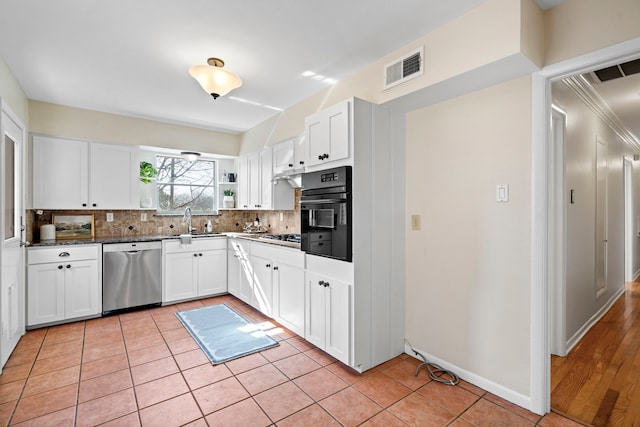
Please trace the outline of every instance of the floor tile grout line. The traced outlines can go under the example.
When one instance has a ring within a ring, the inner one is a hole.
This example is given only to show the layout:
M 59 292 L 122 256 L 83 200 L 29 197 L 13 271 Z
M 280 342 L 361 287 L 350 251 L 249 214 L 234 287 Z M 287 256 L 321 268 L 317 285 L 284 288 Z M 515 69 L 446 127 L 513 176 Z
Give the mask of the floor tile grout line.
M 27 376 L 17 399 L 10 416 L 9 416 L 7 425 L 11 425 L 14 416 L 22 399 L 28 383 L 39 355 L 42 350 L 46 337 L 51 329 L 48 326 L 42 338 L 30 367 Z M 21 421 L 21 422 L 28 421 L 29 419 Z
M 131 370 L 131 365 L 127 348 L 124 329 L 123 327 L 122 320 L 119 314 L 117 316 L 118 320 L 118 324 L 120 329 L 120 334 L 121 334 L 125 352 L 124 352 L 127 363 L 128 368 L 132 386 L 132 390 L 134 397 L 136 405 L 136 412 L 137 417 L 138 421 L 142 426 L 142 422 L 140 412 L 140 406 L 138 401 L 138 397 L 135 389 L 135 385 L 133 379 L 133 374 Z M 104 422 L 112 421 L 113 420 L 108 420 Z M 126 414 L 125 416 L 130 414 Z M 122 417 L 118 417 L 117 419 Z

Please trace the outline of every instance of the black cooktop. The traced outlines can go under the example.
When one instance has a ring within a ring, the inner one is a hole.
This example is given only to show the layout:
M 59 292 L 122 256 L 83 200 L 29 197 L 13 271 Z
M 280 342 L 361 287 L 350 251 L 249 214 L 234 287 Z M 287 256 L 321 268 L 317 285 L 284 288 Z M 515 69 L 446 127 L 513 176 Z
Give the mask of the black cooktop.
M 283 241 L 296 243 L 300 243 L 301 242 L 301 238 L 300 234 L 273 234 L 271 235 L 266 235 L 262 236 L 262 238 L 267 239 Z

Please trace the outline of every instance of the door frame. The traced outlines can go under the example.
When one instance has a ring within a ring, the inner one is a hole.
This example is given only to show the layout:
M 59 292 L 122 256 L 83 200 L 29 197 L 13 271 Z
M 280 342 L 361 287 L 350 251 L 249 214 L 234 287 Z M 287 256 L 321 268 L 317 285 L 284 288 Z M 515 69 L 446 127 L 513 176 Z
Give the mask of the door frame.
M 3 276 L 6 266 L 7 250 L 18 251 L 16 265 L 17 307 L 7 306 L 10 302 L 2 301 L 7 284 L 0 280 L 0 318 L 2 322 L 0 344 L 0 372 L 5 361 L 4 356 L 9 356 L 3 346 L 8 344 L 12 345 L 8 353 L 13 351 L 18 340 L 25 332 L 26 314 L 25 298 L 26 294 L 26 285 L 24 235 L 25 207 L 24 187 L 25 177 L 25 152 L 26 130 L 24 125 L 2 98 L 0 98 L 0 145 L 0 164 L 4 165 L 5 157 L 5 135 L 15 142 L 14 163 L 15 167 L 14 172 L 16 178 L 14 200 L 16 215 L 14 219 L 14 235 L 9 239 L 5 240 L 5 197 L 0 198 L 0 269 Z M 15 322 L 11 321 L 5 324 L 6 316 L 14 317 L 11 308 L 17 309 Z M 0 176 L 0 188 L 4 189 L 5 183 L 4 171 Z M 2 312 L 2 307 L 9 308 L 9 313 Z M 11 127 L 6 123 L 10 121 Z
M 633 204 L 633 159 L 625 156 L 623 160 L 624 198 L 624 219 L 625 229 L 624 233 L 625 249 L 625 253 L 624 257 L 625 261 L 625 281 L 630 282 L 634 281 L 633 258 L 634 260 L 633 247 L 633 240 L 638 231 L 634 231 Z
M 554 177 L 552 172 L 556 166 L 550 153 L 553 149 L 550 123 L 552 98 L 551 93 L 551 83 L 570 76 L 635 58 L 640 51 L 640 37 L 547 66 L 532 75 L 532 182 L 531 275 L 531 322 L 530 411 L 542 414 L 550 412 L 550 366 L 551 308 L 550 291 L 563 284 L 558 284 L 558 272 L 552 260 L 553 255 L 565 249 L 564 245 L 559 243 L 551 226 L 554 220 L 561 218 L 562 208 L 550 194 L 549 187 L 565 184 L 558 177 Z

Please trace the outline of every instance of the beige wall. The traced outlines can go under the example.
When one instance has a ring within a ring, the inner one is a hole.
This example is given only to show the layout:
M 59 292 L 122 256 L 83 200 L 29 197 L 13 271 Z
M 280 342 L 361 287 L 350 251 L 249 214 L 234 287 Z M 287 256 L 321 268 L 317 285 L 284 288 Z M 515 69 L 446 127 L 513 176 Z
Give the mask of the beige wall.
M 22 122 L 27 127 L 28 115 L 28 101 L 26 95 L 2 58 L 0 56 L 0 97 L 9 107 L 12 111 Z
M 531 167 L 531 79 L 525 77 L 413 112 L 407 115 L 407 214 L 421 216 L 422 230 L 407 232 L 406 335 L 414 347 L 428 352 L 461 368 L 525 395 L 529 396 L 529 338 Z M 509 202 L 496 202 L 497 184 L 509 184 Z
M 623 42 L 629 40 L 640 37 L 640 0 L 568 0 L 564 3 L 545 12 L 546 52 L 545 65 L 551 64 Z
M 29 107 L 30 132 L 66 137 L 113 143 L 137 145 L 145 145 L 166 148 L 185 149 L 207 153 L 236 156 L 240 147 L 240 139 L 237 135 L 137 118 L 105 113 L 30 100 Z

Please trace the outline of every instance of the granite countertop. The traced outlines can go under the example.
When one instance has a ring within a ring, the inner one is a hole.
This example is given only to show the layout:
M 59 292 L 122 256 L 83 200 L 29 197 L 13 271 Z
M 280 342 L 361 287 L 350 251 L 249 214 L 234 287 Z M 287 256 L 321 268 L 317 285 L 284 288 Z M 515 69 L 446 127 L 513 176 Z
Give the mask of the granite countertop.
M 105 237 L 90 239 L 73 239 L 40 241 L 31 243 L 29 247 L 42 247 L 64 245 L 104 244 L 117 243 L 124 243 L 154 241 L 159 241 L 173 239 L 179 239 L 180 234 L 172 234 L 168 235 L 144 235 L 132 236 L 110 237 Z M 258 241 L 275 245 L 295 248 L 300 249 L 300 244 L 290 242 L 266 239 L 262 238 L 265 234 L 235 232 L 219 233 L 215 232 L 213 233 L 201 233 L 192 235 L 193 239 L 208 237 L 230 237 Z

